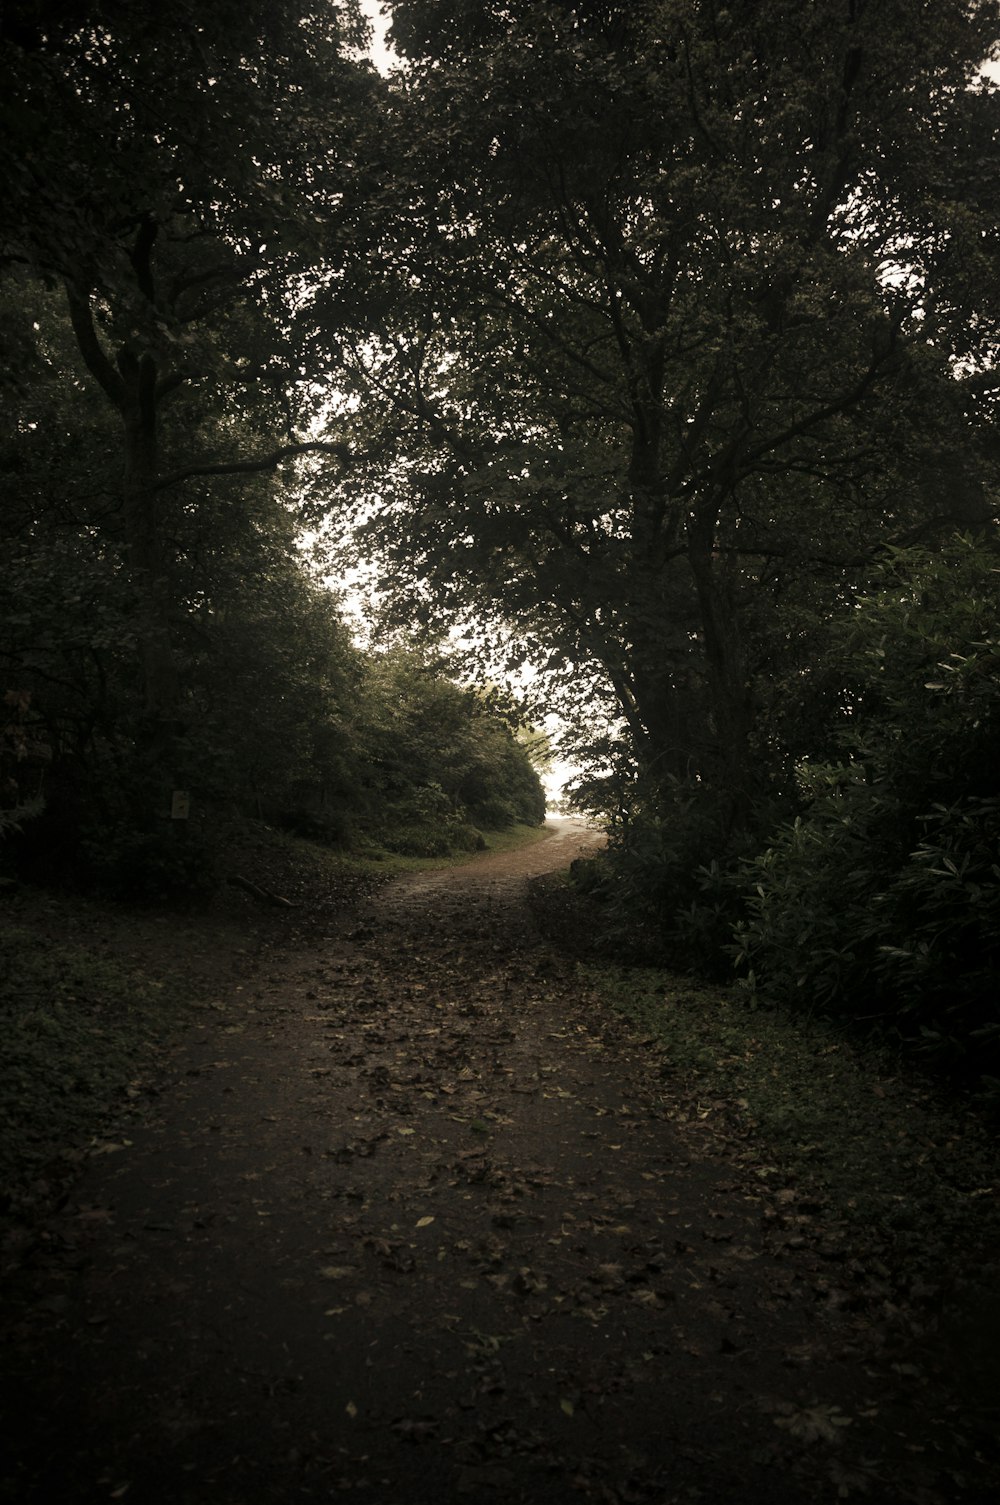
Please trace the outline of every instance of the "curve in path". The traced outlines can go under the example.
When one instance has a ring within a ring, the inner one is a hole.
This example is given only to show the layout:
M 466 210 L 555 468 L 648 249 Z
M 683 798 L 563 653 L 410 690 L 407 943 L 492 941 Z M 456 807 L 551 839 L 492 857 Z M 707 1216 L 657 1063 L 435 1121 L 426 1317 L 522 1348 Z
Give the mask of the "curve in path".
M 435 1502 L 656 1505 L 686 1502 L 816 1502 L 869 1485 L 881 1502 L 914 1497 L 879 1458 L 901 1418 L 883 1415 L 860 1320 L 824 1298 L 816 1266 L 768 1246 L 759 1184 L 717 1154 L 699 1126 L 675 1124 L 651 1049 L 601 1013 L 569 962 L 534 934 L 528 880 L 600 839 L 569 822 L 546 842 L 514 854 L 389 884 L 347 932 L 279 959 L 182 1050 L 175 1084 L 129 1144 L 98 1160 L 49 1237 L 62 1243 L 17 1332 L 7 1403 L 22 1443 L 6 1497 L 20 1502 L 140 1500 L 143 1505 L 274 1505 L 284 1501 Z

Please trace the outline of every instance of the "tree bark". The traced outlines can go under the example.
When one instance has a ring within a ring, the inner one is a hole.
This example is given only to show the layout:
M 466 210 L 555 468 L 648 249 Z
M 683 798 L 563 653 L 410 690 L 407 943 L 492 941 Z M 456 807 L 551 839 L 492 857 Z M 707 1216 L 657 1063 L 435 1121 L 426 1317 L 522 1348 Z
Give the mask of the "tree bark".
M 128 403 L 124 416 L 123 513 L 128 559 L 137 601 L 136 627 L 143 684 L 144 716 L 151 741 L 165 750 L 177 733 L 180 714 L 180 686 L 174 652 L 167 564 L 162 538 L 157 493 L 157 431 L 155 406 L 139 399 Z
M 728 828 L 736 829 L 746 820 L 753 806 L 754 792 L 759 781 L 752 766 L 751 735 L 753 724 L 753 699 L 738 611 L 727 577 L 727 566 L 716 550 L 716 532 L 719 514 L 719 501 L 706 498 L 692 507 L 688 527 L 688 558 L 697 594 L 704 658 L 709 691 L 714 748 L 712 782 L 719 789 Z
M 181 696 L 173 643 L 167 559 L 163 543 L 158 490 L 159 451 L 158 446 L 159 397 L 157 364 L 152 354 L 135 352 L 123 344 L 113 362 L 103 346 L 95 323 L 89 295 L 67 283 L 66 292 L 73 329 L 84 362 L 121 419 L 123 452 L 122 477 L 123 522 L 128 564 L 136 600 L 135 625 L 143 699 L 140 741 L 147 759 L 174 788 L 180 780 L 179 755 Z M 137 239 L 136 254 L 148 258 L 153 244 L 148 234 Z

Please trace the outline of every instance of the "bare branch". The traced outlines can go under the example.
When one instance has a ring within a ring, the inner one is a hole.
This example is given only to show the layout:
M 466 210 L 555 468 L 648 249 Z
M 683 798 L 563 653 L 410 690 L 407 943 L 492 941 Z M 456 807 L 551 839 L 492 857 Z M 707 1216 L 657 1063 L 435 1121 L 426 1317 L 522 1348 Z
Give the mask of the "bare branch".
M 82 294 L 67 280 L 64 285 L 73 329 L 81 354 L 88 369 L 114 406 L 120 411 L 124 410 L 126 399 L 125 385 L 100 342 L 94 321 L 89 299 Z
M 316 441 L 283 446 L 267 455 L 250 460 L 236 460 L 225 462 L 197 464 L 169 473 L 158 481 L 154 489 L 159 492 L 196 477 L 247 474 L 257 474 L 275 470 L 285 460 L 310 453 L 322 453 L 333 454 L 346 466 L 352 455 L 344 443 Z

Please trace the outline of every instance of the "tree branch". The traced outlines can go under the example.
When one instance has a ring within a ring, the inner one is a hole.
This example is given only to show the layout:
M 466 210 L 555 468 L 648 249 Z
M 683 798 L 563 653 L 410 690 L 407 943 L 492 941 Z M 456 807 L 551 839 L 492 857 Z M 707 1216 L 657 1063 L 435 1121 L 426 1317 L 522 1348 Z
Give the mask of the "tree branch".
M 884 368 L 892 363 L 895 352 L 890 352 L 888 359 L 875 358 L 854 385 L 790 425 L 783 431 L 766 439 L 748 450 L 740 457 L 741 468 L 747 473 L 753 470 L 764 455 L 775 451 L 829 419 L 855 407 L 879 378 Z
M 126 391 L 124 383 L 101 344 L 97 333 L 89 300 L 78 292 L 67 279 L 64 285 L 73 329 L 80 352 L 89 371 L 112 403 L 119 411 L 123 411 L 126 400 Z
M 172 373 L 158 382 L 155 391 L 156 402 L 162 401 L 187 382 L 190 378 L 191 372 L 180 370 Z
M 211 476 L 261 473 L 275 470 L 284 460 L 309 453 L 328 453 L 336 455 L 343 465 L 352 458 L 348 448 L 344 443 L 315 441 L 283 446 L 268 455 L 251 460 L 196 464 L 170 473 L 159 480 L 153 490 L 158 492 L 199 476 Z

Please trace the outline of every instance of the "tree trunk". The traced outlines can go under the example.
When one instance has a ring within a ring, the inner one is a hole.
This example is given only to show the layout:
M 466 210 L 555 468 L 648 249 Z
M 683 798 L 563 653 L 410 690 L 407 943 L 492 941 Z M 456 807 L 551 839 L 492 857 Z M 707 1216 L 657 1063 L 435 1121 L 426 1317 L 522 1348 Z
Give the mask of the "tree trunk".
M 149 352 L 137 353 L 124 343 L 112 361 L 97 332 L 90 294 L 67 282 L 66 291 L 72 326 L 85 364 L 120 417 L 123 439 L 122 500 L 127 558 L 136 598 L 135 626 L 142 691 L 142 718 L 138 740 L 146 764 L 167 789 L 180 785 L 180 686 L 173 648 L 171 621 L 171 601 L 160 514 L 158 434 L 159 403 L 157 362 Z M 145 225 L 137 237 L 133 260 L 141 290 L 151 293 L 149 264 L 156 230 Z
M 141 401 L 129 404 L 124 417 L 124 461 L 123 494 L 125 535 L 132 578 L 137 600 L 136 629 L 143 685 L 143 714 L 151 743 L 167 747 L 176 736 L 180 704 L 180 686 L 173 648 L 171 624 L 171 606 L 156 487 L 157 473 L 156 408 Z
M 719 509 L 716 503 L 701 502 L 691 512 L 688 536 L 688 558 L 696 590 L 708 691 L 709 726 L 713 741 L 711 781 L 721 792 L 725 821 L 730 830 L 737 829 L 750 817 L 759 780 L 752 765 L 751 738 L 753 723 L 753 699 L 737 607 L 727 575 L 727 567 L 715 548 L 715 532 Z

